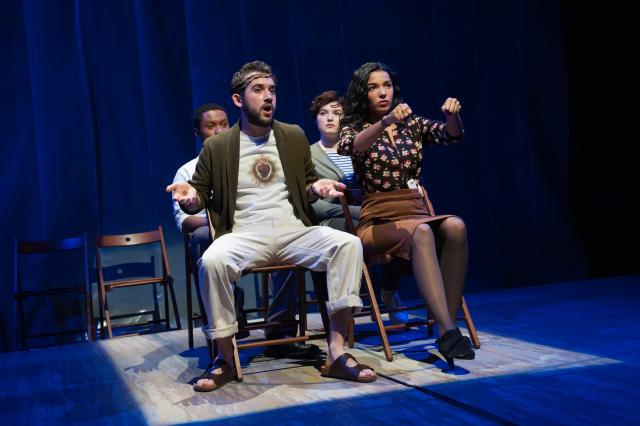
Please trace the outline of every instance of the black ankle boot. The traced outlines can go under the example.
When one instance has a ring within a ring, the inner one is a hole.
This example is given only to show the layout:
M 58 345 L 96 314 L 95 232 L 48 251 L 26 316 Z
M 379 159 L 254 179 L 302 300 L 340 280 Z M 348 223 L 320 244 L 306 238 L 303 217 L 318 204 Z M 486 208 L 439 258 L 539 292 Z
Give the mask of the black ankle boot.
M 462 335 L 458 327 L 454 329 L 450 330 L 445 333 L 438 339 L 436 341 L 439 351 L 448 363 L 449 369 L 455 369 L 454 358 L 471 360 L 475 358 L 475 354 L 471 346 L 470 339 Z

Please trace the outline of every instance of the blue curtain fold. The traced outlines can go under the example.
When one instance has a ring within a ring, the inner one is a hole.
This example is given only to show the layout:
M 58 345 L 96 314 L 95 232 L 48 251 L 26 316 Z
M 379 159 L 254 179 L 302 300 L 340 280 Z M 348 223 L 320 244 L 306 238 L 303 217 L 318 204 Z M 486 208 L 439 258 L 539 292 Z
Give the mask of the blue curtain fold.
M 571 220 L 569 167 L 569 112 L 560 5 L 552 1 L 382 1 L 329 0 L 321 3 L 286 1 L 79 1 L 11 0 L 3 3 L 0 24 L 3 65 L 0 71 L 2 144 L 0 171 L 3 193 L 0 269 L 3 351 L 12 333 L 11 266 L 12 239 L 52 239 L 88 233 L 94 235 L 143 231 L 163 224 L 169 241 L 180 242 L 165 189 L 179 166 L 195 156 L 197 144 L 191 129 L 191 111 L 202 102 L 216 102 L 226 107 L 232 122 L 239 116 L 229 97 L 230 76 L 245 62 L 259 58 L 271 64 L 278 77 L 277 119 L 302 125 L 312 143 L 319 137 L 308 108 L 312 97 L 327 89 L 344 92 L 354 69 L 366 61 L 385 61 L 398 73 L 404 97 L 418 114 L 441 119 L 440 106 L 448 95 L 462 100 L 466 137 L 460 145 L 425 149 L 424 178 L 437 211 L 459 214 L 468 223 L 471 255 L 468 292 L 584 277 L 587 266 Z

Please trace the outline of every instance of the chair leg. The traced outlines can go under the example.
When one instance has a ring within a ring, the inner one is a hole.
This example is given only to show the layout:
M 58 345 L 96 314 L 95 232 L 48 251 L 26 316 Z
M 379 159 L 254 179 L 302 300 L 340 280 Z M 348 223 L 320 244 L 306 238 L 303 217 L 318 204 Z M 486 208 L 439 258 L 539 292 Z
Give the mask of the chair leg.
M 464 296 L 462 296 L 461 305 L 462 310 L 463 314 L 472 343 L 475 349 L 479 349 L 481 345 L 478 336 L 477 331 L 474 324 L 472 319 L 467 305 Z
M 208 320 L 203 302 L 200 294 L 198 273 L 196 271 L 193 275 L 193 283 L 196 290 L 197 301 L 200 314 L 200 318 L 204 325 L 208 325 Z M 193 308 L 192 310 L 192 316 L 193 314 Z
M 104 314 L 105 290 L 102 284 L 99 281 L 98 287 L 99 317 L 100 335 L 101 339 L 105 339 L 105 331 L 104 327 L 105 323 Z
M 113 335 L 111 322 L 109 308 L 108 301 L 106 296 L 106 292 L 105 290 L 104 299 L 104 307 L 105 317 L 107 325 L 108 335 L 110 339 L 113 338 Z
M 179 331 L 181 328 L 181 323 L 179 314 L 177 304 L 174 288 L 172 283 L 170 284 L 169 285 L 169 290 L 172 303 L 175 317 L 176 325 L 176 327 Z
M 376 321 L 375 314 L 373 309 L 371 309 L 370 320 L 375 323 Z M 374 293 L 376 289 L 374 282 L 372 277 L 370 275 L 370 277 L 372 280 L 372 286 Z M 379 305 L 378 308 L 379 310 Z M 387 308 L 388 310 L 388 307 Z
M 206 338 L 207 346 L 210 358 L 211 363 L 212 362 L 216 359 L 218 354 L 217 345 L 214 340 L 208 338 L 208 335 Z
M 302 271 L 296 271 L 296 278 L 298 286 L 299 314 L 299 336 L 301 337 L 306 335 L 307 326 L 307 322 L 306 299 L 305 292 L 306 288 L 305 283 L 305 273 Z
M 347 334 L 348 335 L 347 342 L 349 348 L 353 348 L 355 344 L 354 336 L 355 332 L 355 321 L 352 315 L 349 320 Z
M 263 316 L 266 321 L 267 319 L 267 315 L 269 307 L 269 289 L 271 281 L 271 275 L 267 273 L 261 273 L 261 282 L 262 300 Z
M 314 292 L 316 293 L 316 297 L 318 301 L 318 305 L 321 316 L 323 327 L 326 333 L 327 343 L 329 343 L 329 318 L 326 306 L 327 295 L 326 290 L 326 282 L 321 285 L 317 284 L 317 278 L 313 279 Z
M 372 311 L 382 344 L 386 360 L 390 362 L 394 359 L 393 358 L 385 328 L 383 323 L 380 311 L 371 279 L 368 269 L 365 264 L 363 271 L 364 278 L 371 304 Z
M 161 284 L 163 288 L 164 305 L 165 323 L 167 330 L 171 329 L 170 325 L 169 306 L 169 301 L 168 286 L 167 282 L 165 282 Z
M 93 341 L 96 339 L 95 332 L 93 324 L 93 310 L 92 291 L 91 284 L 89 284 L 87 289 L 85 290 L 86 306 L 87 336 L 89 341 Z
M 243 377 L 241 365 L 239 355 L 239 353 L 235 337 L 235 335 L 232 339 L 233 348 L 234 356 L 234 363 L 236 367 L 236 379 L 239 383 L 243 381 Z
M 427 329 L 427 334 L 430 338 L 434 336 L 434 326 L 432 320 L 433 322 L 433 316 L 430 310 L 427 307 L 427 318 L 428 322 Z
M 193 323 L 193 307 L 192 300 L 191 277 L 191 269 L 189 265 L 189 259 L 185 248 L 185 273 L 186 297 L 187 309 L 188 331 L 188 343 L 189 349 L 194 349 Z
M 24 315 L 23 300 L 21 295 L 17 295 L 17 317 L 16 326 L 17 324 L 16 333 L 16 342 L 18 350 L 24 350 L 26 346 L 26 342 L 24 322 Z

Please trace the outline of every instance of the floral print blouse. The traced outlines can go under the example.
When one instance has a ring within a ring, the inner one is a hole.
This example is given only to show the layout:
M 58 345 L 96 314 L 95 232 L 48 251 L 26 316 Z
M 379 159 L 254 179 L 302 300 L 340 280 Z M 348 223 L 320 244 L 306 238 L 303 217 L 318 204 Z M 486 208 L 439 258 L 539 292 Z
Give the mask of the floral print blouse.
M 354 141 L 357 133 L 371 125 L 366 122 L 360 131 L 350 126 L 344 126 L 341 130 L 337 152 L 342 155 L 351 156 L 354 169 L 364 193 L 384 192 L 408 188 L 407 181 L 414 178 L 417 182 L 420 175 L 423 155 L 423 144 L 446 144 L 461 141 L 463 135 L 453 138 L 446 131 L 446 123 L 413 115 L 403 123 L 396 124 L 396 128 L 392 132 L 395 148 L 387 131 L 384 131 L 368 150 L 357 153 L 354 148 Z

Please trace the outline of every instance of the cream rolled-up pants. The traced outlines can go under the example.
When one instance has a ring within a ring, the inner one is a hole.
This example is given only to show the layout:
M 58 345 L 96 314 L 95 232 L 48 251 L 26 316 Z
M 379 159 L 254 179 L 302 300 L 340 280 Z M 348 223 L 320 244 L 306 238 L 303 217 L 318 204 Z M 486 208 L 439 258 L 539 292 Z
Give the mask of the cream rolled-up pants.
M 328 296 L 327 309 L 329 316 L 342 309 L 355 308 L 357 312 L 363 305 L 359 295 L 363 263 L 362 246 L 360 240 L 356 236 L 324 226 L 307 226 L 294 224 L 261 223 L 235 230 L 214 240 L 198 261 L 200 289 L 209 323 L 205 330 L 211 340 L 234 335 L 238 330 L 234 306 L 233 283 L 240 279 L 243 270 L 279 262 L 287 262 L 305 267 L 313 271 L 326 271 Z

